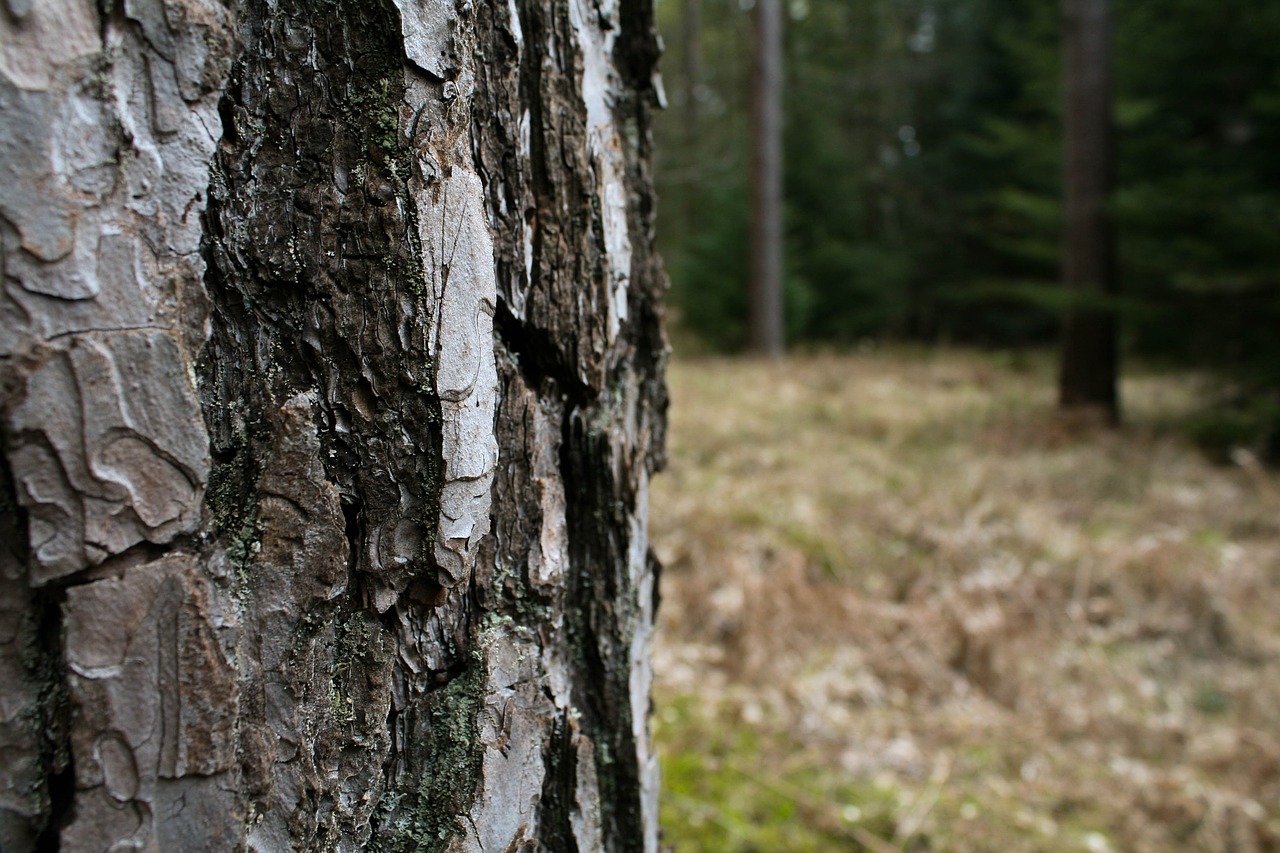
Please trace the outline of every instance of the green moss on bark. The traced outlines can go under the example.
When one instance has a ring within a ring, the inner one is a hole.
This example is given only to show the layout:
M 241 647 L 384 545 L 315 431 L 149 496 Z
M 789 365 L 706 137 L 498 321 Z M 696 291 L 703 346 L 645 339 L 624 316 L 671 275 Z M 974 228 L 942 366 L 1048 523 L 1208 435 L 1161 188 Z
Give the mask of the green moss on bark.
M 412 745 L 417 772 L 407 773 L 389 785 L 379 804 L 369 849 L 378 853 L 440 853 L 453 836 L 461 831 L 475 798 L 483 752 L 480 739 L 479 719 L 484 693 L 484 662 L 481 652 L 473 652 L 464 670 L 426 698 L 423 704 L 426 716 L 425 741 Z

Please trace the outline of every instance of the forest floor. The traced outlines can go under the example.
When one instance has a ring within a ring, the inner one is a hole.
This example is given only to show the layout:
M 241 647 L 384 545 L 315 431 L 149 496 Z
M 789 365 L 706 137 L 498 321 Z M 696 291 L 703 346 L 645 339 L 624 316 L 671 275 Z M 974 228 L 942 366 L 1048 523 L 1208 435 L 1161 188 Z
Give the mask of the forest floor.
M 1248 851 L 1280 849 L 1280 479 L 1243 450 L 1223 464 L 1210 461 L 1179 429 L 1207 392 L 1207 377 L 1135 372 L 1123 384 L 1126 425 L 1117 430 L 1054 416 L 1051 361 L 959 351 L 795 357 L 783 363 L 678 358 L 669 373 L 673 399 L 669 470 L 653 480 L 651 534 L 663 563 L 654 727 L 663 767 L 663 843 L 681 852 L 754 851 Z

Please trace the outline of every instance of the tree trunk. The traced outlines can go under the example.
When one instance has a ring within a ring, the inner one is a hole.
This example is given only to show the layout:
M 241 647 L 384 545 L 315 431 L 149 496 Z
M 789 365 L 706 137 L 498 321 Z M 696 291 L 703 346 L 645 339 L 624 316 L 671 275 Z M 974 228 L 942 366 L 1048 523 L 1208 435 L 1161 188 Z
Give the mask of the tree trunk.
M 682 10 L 683 82 L 684 94 L 686 147 L 691 151 L 697 151 L 701 138 L 701 98 L 703 83 L 701 0 L 685 0 Z
M 656 850 L 656 764 L 646 732 L 656 568 L 646 546 L 647 479 L 661 462 L 665 401 L 660 267 L 652 248 L 653 199 L 648 163 L 657 46 L 649 0 L 239 0 L 9 0 L 0 14 L 0 239 L 0 426 L 0 752 L 0 850 L 412 850 Z
M 1063 0 L 1064 90 L 1064 235 L 1063 280 L 1074 300 L 1064 320 L 1060 381 L 1060 404 L 1063 408 L 1098 407 L 1113 421 L 1118 417 L 1117 374 L 1117 326 L 1112 299 L 1117 292 L 1112 227 L 1108 210 L 1114 175 L 1113 131 L 1111 115 L 1111 23 L 1110 0 Z
M 701 0 L 684 0 L 682 11 L 682 74 L 684 121 L 684 147 L 681 160 L 686 170 L 696 170 L 703 162 L 701 95 L 703 90 Z M 699 225 L 699 198 L 697 192 L 684 192 L 683 197 L 683 211 L 685 233 L 696 233 Z
M 782 275 L 782 21 L 781 0 L 756 0 L 754 9 L 755 39 L 753 54 L 751 103 L 752 140 L 749 311 L 749 347 L 754 353 L 768 357 L 781 357 L 785 351 Z

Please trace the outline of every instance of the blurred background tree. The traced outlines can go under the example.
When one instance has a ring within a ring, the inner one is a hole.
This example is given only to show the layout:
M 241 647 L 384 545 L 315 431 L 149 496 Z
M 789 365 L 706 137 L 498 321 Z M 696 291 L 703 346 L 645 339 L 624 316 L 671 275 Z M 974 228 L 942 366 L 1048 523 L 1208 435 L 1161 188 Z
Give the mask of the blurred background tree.
M 1059 371 L 1059 404 L 1062 409 L 1100 410 L 1112 424 L 1119 421 L 1116 297 L 1118 293 L 1111 208 L 1115 174 L 1114 124 L 1112 116 L 1113 81 L 1111 0 L 1061 0 L 1064 104 L 1062 131 L 1064 156 L 1062 282 L 1072 298 L 1064 314 Z
M 782 108 L 783 74 L 783 0 L 754 0 L 751 88 L 751 186 L 749 256 L 749 347 L 755 354 L 772 358 L 781 357 L 785 351 L 783 283 L 783 187 L 782 174 L 783 142 Z
M 1056 344 L 1061 315 L 1073 300 L 1059 282 L 1062 242 L 1062 69 L 1060 8 L 1031 0 L 785 0 L 785 284 L 788 340 L 831 346 L 886 339 L 1017 347 Z M 1106 301 L 1120 322 L 1122 350 L 1148 358 L 1224 368 L 1247 389 L 1280 387 L 1280 139 L 1280 5 L 1237 0 L 1114 0 L 1116 181 L 1113 208 L 1122 296 Z M 678 330 L 704 347 L 734 352 L 746 344 L 749 15 L 752 0 L 659 0 L 659 18 L 669 50 L 664 72 L 672 106 L 659 122 L 660 239 L 669 268 Z M 694 1 L 697 27 L 686 25 Z

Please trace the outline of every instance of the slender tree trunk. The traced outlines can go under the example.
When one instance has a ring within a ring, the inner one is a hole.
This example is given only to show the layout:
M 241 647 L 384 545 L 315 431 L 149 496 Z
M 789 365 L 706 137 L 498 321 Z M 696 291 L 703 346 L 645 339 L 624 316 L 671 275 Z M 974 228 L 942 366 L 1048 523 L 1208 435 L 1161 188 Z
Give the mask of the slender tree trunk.
M 782 58 L 782 17 L 781 0 L 756 0 L 753 14 L 755 38 L 753 54 L 751 103 L 752 139 L 749 310 L 749 347 L 755 354 L 779 358 L 785 352 L 782 276 L 782 96 L 783 79 Z
M 688 170 L 692 170 L 703 162 L 701 94 L 703 85 L 702 51 L 701 0 L 684 0 L 682 12 L 682 55 L 684 126 L 684 148 L 682 160 Z M 683 210 L 685 233 L 694 233 L 698 226 L 699 204 L 700 200 L 697 192 L 684 192 Z
M 0 436 L 0 850 L 313 850 L 656 850 L 656 764 L 646 730 L 656 568 L 646 546 L 646 484 L 661 461 L 665 405 L 660 266 L 653 252 L 649 125 L 657 49 L 650 2 L 434 0 L 9 0 L 0 14 L 0 240 Z
M 1117 293 L 1112 226 L 1108 210 L 1114 175 L 1114 150 L 1111 110 L 1112 77 L 1110 0 L 1062 0 L 1065 104 L 1064 115 L 1064 236 L 1063 279 L 1075 300 L 1064 321 L 1060 379 L 1060 404 L 1063 408 L 1098 407 L 1113 421 L 1118 417 L 1117 375 L 1117 321 L 1110 300 Z
M 684 0 L 682 21 L 683 61 L 683 86 L 684 90 L 686 143 L 691 151 L 696 149 L 701 139 L 701 89 L 703 85 L 701 5 L 701 0 Z

